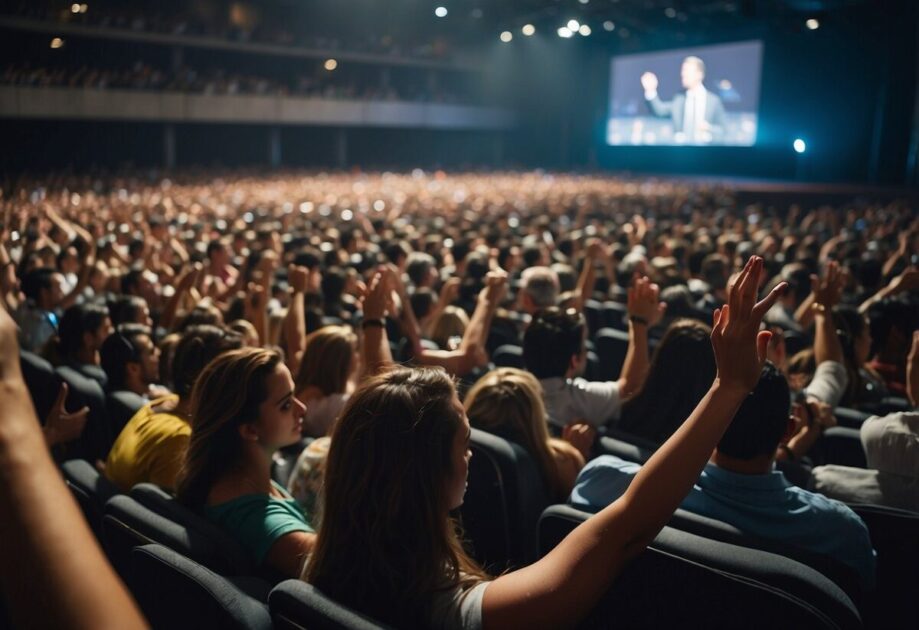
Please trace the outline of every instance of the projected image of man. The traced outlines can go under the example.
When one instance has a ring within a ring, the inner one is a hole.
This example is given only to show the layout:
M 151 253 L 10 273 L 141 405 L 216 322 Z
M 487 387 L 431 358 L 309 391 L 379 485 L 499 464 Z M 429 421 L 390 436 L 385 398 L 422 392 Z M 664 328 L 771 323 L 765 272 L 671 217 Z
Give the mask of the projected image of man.
M 678 143 L 697 144 L 707 144 L 720 139 L 724 132 L 725 112 L 721 98 L 716 94 L 706 89 L 704 85 L 705 73 L 705 64 L 699 57 L 689 56 L 684 59 L 681 68 L 681 81 L 685 92 L 677 94 L 671 101 L 662 101 L 658 93 L 659 78 L 652 72 L 642 73 L 641 81 L 647 103 L 655 116 L 671 118 L 674 126 L 674 138 Z

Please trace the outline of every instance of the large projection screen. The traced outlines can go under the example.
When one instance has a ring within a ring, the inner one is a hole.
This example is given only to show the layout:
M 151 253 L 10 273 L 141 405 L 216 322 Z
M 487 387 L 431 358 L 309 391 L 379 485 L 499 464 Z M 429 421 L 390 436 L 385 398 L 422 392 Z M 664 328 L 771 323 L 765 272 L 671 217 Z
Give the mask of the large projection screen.
M 606 132 L 607 145 L 720 146 L 751 146 L 756 142 L 762 57 L 762 41 L 749 41 L 736 43 L 612 57 L 611 64 L 609 111 Z

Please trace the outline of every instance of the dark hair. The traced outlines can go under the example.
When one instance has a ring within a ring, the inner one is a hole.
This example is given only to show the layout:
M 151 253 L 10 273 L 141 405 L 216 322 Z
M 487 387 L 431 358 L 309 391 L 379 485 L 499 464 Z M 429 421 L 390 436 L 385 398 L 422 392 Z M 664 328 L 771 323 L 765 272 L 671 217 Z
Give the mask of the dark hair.
M 137 323 L 138 316 L 147 305 L 146 300 L 140 296 L 130 295 L 122 295 L 110 304 L 111 317 L 114 325 L 133 323 Z
M 563 377 L 568 370 L 572 356 L 579 356 L 583 349 L 586 326 L 583 316 L 572 309 L 563 311 L 556 307 L 550 307 L 537 313 L 525 331 L 523 345 L 523 357 L 526 368 L 538 378 Z
M 244 339 L 238 333 L 210 325 L 196 325 L 186 329 L 174 352 L 172 368 L 173 382 L 173 391 L 181 397 L 190 394 L 195 381 L 202 370 L 209 362 L 222 353 L 242 347 Z
M 224 353 L 206 366 L 195 383 L 191 398 L 191 418 L 192 432 L 183 468 L 176 482 L 176 496 L 183 505 L 197 508 L 203 506 L 212 487 L 229 469 L 239 465 L 242 453 L 242 439 L 238 431 L 239 425 L 258 419 L 258 406 L 268 398 L 267 378 L 281 361 L 280 355 L 275 352 L 258 348 L 244 348 Z
M 144 272 L 141 268 L 134 267 L 124 274 L 121 279 L 121 293 L 125 294 L 129 294 L 138 288 Z
M 624 402 L 620 421 L 616 428 L 657 443 L 665 442 L 686 419 L 710 387 L 716 372 L 715 359 L 710 340 L 711 327 L 694 320 L 685 319 L 676 321 L 669 327 L 655 350 L 644 385 L 634 397 Z
M 772 363 L 767 361 L 756 386 L 741 405 L 717 447 L 718 451 L 727 456 L 743 460 L 750 460 L 757 457 L 774 453 L 788 425 L 790 409 L 790 391 L 786 378 Z
M 903 357 L 908 353 L 910 341 L 919 321 L 919 306 L 915 303 L 910 303 L 898 296 L 884 299 L 873 303 L 867 312 L 873 345 L 871 353 L 884 352 L 890 335 L 895 329 L 901 333 L 903 341 Z
M 65 311 L 60 323 L 58 331 L 58 351 L 61 359 L 71 359 L 83 348 L 83 334 L 96 332 L 109 316 L 108 309 L 102 305 L 91 303 L 73 305 Z
M 410 281 L 416 286 L 418 286 L 425 281 L 434 265 L 434 259 L 428 254 L 416 252 L 409 255 L 408 261 L 406 267 L 406 273 L 409 277 Z
M 125 389 L 125 372 L 127 364 L 140 362 L 141 358 L 137 343 L 140 337 L 145 336 L 152 338 L 150 327 L 133 323 L 126 323 L 116 327 L 114 332 L 106 338 L 100 349 L 101 365 L 107 376 L 107 390 L 112 391 L 119 391 Z
M 54 269 L 45 267 L 40 267 L 31 270 L 24 275 L 21 284 L 21 290 L 28 299 L 34 300 L 38 300 L 39 296 L 41 290 L 47 290 L 52 288 L 52 279 L 55 273 L 59 273 Z
M 415 291 L 410 297 L 410 304 L 416 318 L 421 319 L 428 315 L 436 302 L 437 299 L 433 291 L 429 288 L 423 287 Z

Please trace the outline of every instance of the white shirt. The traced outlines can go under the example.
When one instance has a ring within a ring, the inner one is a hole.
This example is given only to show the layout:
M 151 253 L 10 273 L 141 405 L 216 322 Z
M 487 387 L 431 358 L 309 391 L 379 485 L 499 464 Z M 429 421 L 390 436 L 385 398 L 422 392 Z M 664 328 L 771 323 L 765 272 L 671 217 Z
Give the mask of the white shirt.
M 618 419 L 621 414 L 621 401 L 618 382 L 588 381 L 582 378 L 569 379 L 554 377 L 539 380 L 543 388 L 546 409 L 550 424 L 562 427 L 575 420 L 582 420 L 596 427 L 606 425 L 610 419 Z

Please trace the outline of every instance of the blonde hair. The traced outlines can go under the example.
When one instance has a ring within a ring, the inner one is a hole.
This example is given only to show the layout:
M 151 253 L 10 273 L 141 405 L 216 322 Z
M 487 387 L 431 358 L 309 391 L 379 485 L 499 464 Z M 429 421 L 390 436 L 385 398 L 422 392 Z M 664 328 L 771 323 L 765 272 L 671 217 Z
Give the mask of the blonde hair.
M 342 393 L 346 390 L 358 336 L 347 326 L 325 326 L 307 336 L 305 350 L 295 382 L 296 389 L 298 393 L 310 386 L 316 387 L 326 396 L 338 393 Z
M 543 390 L 535 376 L 526 371 L 514 368 L 498 368 L 487 373 L 475 383 L 466 395 L 465 408 L 472 426 L 505 438 L 522 446 L 535 460 L 547 484 L 550 496 L 562 500 L 568 491 L 561 480 L 555 459 L 552 454 L 547 426 L 547 415 L 543 399 Z
M 448 349 L 449 339 L 454 336 L 462 336 L 464 333 L 469 322 L 469 317 L 463 309 L 452 305 L 447 307 L 438 316 L 432 324 L 431 333 L 431 339 L 437 343 L 441 349 Z

